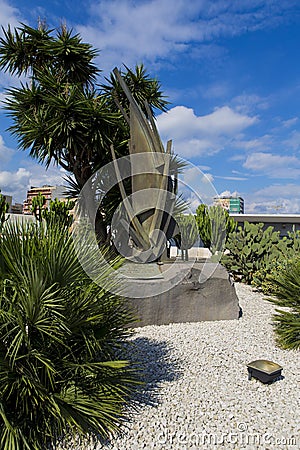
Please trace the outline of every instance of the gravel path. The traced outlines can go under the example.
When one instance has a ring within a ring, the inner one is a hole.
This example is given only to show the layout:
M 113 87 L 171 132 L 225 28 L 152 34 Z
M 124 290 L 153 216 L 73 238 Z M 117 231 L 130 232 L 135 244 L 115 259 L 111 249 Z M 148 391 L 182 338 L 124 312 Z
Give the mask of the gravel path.
M 243 312 L 242 318 L 238 320 L 176 324 L 161 326 L 149 326 L 136 329 L 132 342 L 138 359 L 144 361 L 147 384 L 144 393 L 145 404 L 133 418 L 125 430 L 125 434 L 112 440 L 108 446 L 97 445 L 97 449 L 127 450 L 152 449 L 176 450 L 197 449 L 300 449 L 300 443 L 300 352 L 282 350 L 276 347 L 271 319 L 275 307 L 263 299 L 261 294 L 253 291 L 251 287 L 241 284 L 236 284 L 236 289 Z M 270 385 L 265 385 L 255 379 L 248 381 L 246 364 L 256 359 L 268 359 L 283 366 L 283 378 Z

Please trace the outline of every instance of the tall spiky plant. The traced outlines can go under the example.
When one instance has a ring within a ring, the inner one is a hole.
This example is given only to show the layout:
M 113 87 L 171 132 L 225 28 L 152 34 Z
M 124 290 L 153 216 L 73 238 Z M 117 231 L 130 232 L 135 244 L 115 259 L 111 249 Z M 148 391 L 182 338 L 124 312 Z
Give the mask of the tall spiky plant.
M 63 227 L 71 227 L 73 220 L 72 214 L 71 216 L 70 212 L 74 207 L 76 202 L 69 200 L 65 201 L 61 201 L 56 198 L 56 199 L 50 201 L 49 209 L 44 209 L 42 215 L 46 222 L 50 226 L 56 223 Z
M 294 260 L 289 263 L 286 268 L 271 279 L 272 284 L 276 286 L 276 297 L 267 299 L 277 306 L 290 309 L 276 309 L 276 314 L 273 316 L 275 328 L 279 345 L 287 349 L 300 349 L 300 261 L 299 257 L 295 257 Z
M 209 207 L 204 204 L 198 206 L 195 219 L 198 225 L 199 233 L 204 246 L 209 248 L 213 254 L 224 250 L 224 246 L 230 235 L 236 228 L 236 223 L 233 218 L 231 218 L 225 209 L 218 205 Z
M 55 448 L 56 442 L 67 436 L 107 436 L 118 429 L 126 414 L 125 409 L 131 397 L 136 377 L 128 361 L 121 360 L 118 356 L 129 333 L 126 325 L 133 319 L 121 299 L 109 293 L 108 269 L 102 267 L 100 285 L 92 282 L 82 269 L 76 256 L 72 237 L 65 228 L 52 226 L 46 229 L 43 225 L 33 224 L 20 226 L 8 224 L 0 238 L 0 448 L 4 450 L 42 450 Z
M 3 225 L 6 220 L 6 214 L 9 208 L 9 206 L 7 202 L 6 203 L 6 198 L 1 193 L 1 189 L 0 191 L 0 232 Z
M 191 214 L 187 215 L 181 214 L 177 214 L 176 221 L 178 226 L 180 230 L 180 234 L 176 236 L 176 239 L 182 252 L 182 260 L 188 260 L 188 251 L 195 243 L 199 238 L 198 229 L 197 224 L 193 215 Z
M 32 213 L 35 217 L 37 221 L 42 222 L 43 216 L 43 211 L 45 208 L 46 203 L 46 199 L 40 192 L 37 196 L 33 197 L 31 207 L 31 211 Z

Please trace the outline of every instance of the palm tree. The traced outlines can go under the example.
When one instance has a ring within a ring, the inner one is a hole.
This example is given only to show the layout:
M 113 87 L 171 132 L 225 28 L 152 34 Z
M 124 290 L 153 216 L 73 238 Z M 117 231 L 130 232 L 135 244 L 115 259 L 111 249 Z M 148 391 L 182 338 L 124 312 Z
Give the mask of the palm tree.
M 112 144 L 118 157 L 128 153 L 129 128 L 117 106 L 115 101 L 127 110 L 126 101 L 113 74 L 105 87 L 98 88 L 97 79 L 100 71 L 93 62 L 98 52 L 90 45 L 82 42 L 81 37 L 64 26 L 57 30 L 50 30 L 42 23 L 36 29 L 22 24 L 19 28 L 3 30 L 4 37 L 0 38 L 0 69 L 19 76 L 27 76 L 29 81 L 19 87 L 9 89 L 5 108 L 13 123 L 9 129 L 18 140 L 20 150 L 27 150 L 31 156 L 47 167 L 53 162 L 74 175 L 73 187 L 78 193 L 93 173 L 112 160 L 110 148 Z M 167 103 L 161 91 L 158 81 L 147 74 L 143 66 L 137 66 L 134 71 L 127 69 L 122 73 L 137 100 L 142 103 L 147 100 L 151 109 L 165 110 Z M 103 211 L 98 217 L 98 233 L 100 240 L 106 241 L 106 226 Z
M 136 381 L 136 373 L 129 362 L 121 360 L 119 356 L 130 332 L 127 326 L 132 320 L 131 314 L 121 299 L 109 293 L 108 269 L 101 268 L 101 287 L 90 280 L 83 270 L 76 256 L 72 237 L 65 228 L 52 226 L 45 229 L 43 225 L 33 224 L 26 227 L 8 224 L 0 238 L 0 448 L 7 450 L 28 449 L 41 450 L 55 448 L 56 442 L 67 436 L 107 436 L 118 429 L 125 417 Z

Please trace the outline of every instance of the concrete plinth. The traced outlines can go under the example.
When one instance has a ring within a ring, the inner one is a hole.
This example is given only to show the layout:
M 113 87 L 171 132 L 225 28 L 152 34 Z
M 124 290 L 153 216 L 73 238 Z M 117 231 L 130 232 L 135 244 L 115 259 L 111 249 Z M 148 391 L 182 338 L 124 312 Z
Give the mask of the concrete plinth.
M 159 325 L 173 323 L 223 320 L 238 319 L 240 314 L 240 309 L 234 285 L 225 268 L 219 264 L 215 264 L 212 272 L 208 279 L 203 282 L 199 282 L 199 277 L 203 270 L 204 262 L 198 262 L 191 264 L 187 262 L 176 265 L 177 277 L 173 278 L 172 283 L 172 287 L 156 295 L 151 295 L 157 291 L 157 287 L 161 286 L 162 280 L 158 278 L 150 280 L 137 280 L 136 289 L 137 295 L 132 296 L 141 298 L 127 297 L 137 316 L 140 320 L 132 325 L 136 327 L 150 325 Z M 168 278 L 163 274 L 167 274 L 170 264 L 166 263 L 159 268 L 164 278 Z M 183 270 L 186 275 L 182 278 Z

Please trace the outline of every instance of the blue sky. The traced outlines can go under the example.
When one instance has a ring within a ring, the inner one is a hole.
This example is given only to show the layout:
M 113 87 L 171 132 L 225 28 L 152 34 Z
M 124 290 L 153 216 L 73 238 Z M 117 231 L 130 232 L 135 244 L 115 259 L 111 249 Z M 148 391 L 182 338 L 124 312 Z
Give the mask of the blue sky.
M 0 0 L 0 22 L 5 28 L 8 23 L 16 27 L 21 21 L 36 27 L 38 18 L 45 19 L 50 27 L 57 27 L 63 22 L 80 34 L 84 40 L 100 50 L 97 63 L 104 77 L 116 66 L 120 67 L 122 62 L 131 67 L 142 61 L 151 75 L 158 78 L 171 104 L 168 112 L 158 115 L 157 122 L 163 141 L 172 138 L 175 152 L 200 168 L 219 194 L 236 192 L 245 199 L 245 213 L 300 213 L 300 61 L 299 56 L 300 34 L 300 2 L 296 0 L 259 0 L 221 1 L 196 0 L 190 3 L 184 0 L 106 1 L 78 1 Z M 28 186 L 61 182 L 62 171 L 58 168 L 50 168 L 47 173 L 42 166 L 17 149 L 17 143 L 6 130 L 10 120 L 0 111 L 0 190 L 14 196 L 14 201 L 24 201 Z M 19 82 L 6 74 L 0 73 L 0 94 L 2 99 L 7 87 Z M 192 171 L 188 171 L 185 178 L 187 183 Z

